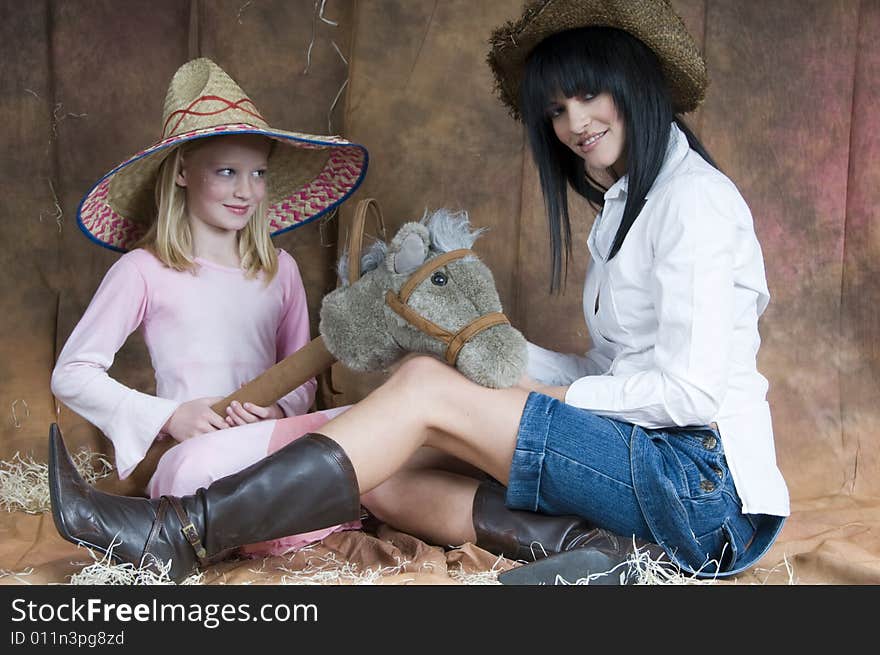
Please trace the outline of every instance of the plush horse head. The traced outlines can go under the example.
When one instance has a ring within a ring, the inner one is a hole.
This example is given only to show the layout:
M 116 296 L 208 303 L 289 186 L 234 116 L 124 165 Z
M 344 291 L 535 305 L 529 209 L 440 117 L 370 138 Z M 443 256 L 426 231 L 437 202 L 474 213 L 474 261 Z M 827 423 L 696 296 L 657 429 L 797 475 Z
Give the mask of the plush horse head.
M 359 261 L 352 255 L 359 274 L 349 275 L 347 269 L 348 256 L 343 255 L 339 268 L 342 285 L 322 299 L 318 337 L 211 407 L 222 416 L 233 400 L 267 406 L 331 366 L 335 359 L 352 370 L 367 371 L 383 370 L 409 352 L 438 355 L 476 383 L 497 389 L 514 385 L 526 370 L 526 341 L 503 314 L 491 272 L 470 249 L 482 230 L 471 231 L 466 214 L 440 210 L 415 222 L 404 224 L 389 245 L 382 241 L 375 242 Z M 355 216 L 361 232 L 366 208 L 375 201 L 363 200 Z
M 483 230 L 471 231 L 466 212 L 439 210 L 419 221 L 403 224 L 389 245 L 379 240 L 362 256 L 360 277 L 349 284 L 346 254 L 340 259 L 339 273 L 343 284 L 324 298 L 321 309 L 319 330 L 330 353 L 349 368 L 361 371 L 382 370 L 409 352 L 432 354 L 444 359 L 476 383 L 495 388 L 513 386 L 524 373 L 527 359 L 525 338 L 504 317 L 492 274 L 470 248 Z

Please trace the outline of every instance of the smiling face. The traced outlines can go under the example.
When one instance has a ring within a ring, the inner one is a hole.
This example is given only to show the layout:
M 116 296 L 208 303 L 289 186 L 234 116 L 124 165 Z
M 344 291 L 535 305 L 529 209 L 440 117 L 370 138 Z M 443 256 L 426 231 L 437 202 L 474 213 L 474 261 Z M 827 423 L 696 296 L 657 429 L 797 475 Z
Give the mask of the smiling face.
M 205 139 L 183 155 L 180 171 L 176 180 L 177 185 L 185 188 L 187 213 L 193 228 L 205 227 L 213 231 L 237 232 L 246 226 L 258 205 L 266 196 L 266 174 L 270 143 L 267 138 L 257 135 L 229 135 Z
M 625 170 L 625 125 L 610 94 L 604 91 L 596 95 L 587 94 L 582 96 L 566 97 L 559 93 L 548 105 L 547 114 L 557 138 L 583 160 L 588 168 L 602 170 L 611 168 L 619 178 Z

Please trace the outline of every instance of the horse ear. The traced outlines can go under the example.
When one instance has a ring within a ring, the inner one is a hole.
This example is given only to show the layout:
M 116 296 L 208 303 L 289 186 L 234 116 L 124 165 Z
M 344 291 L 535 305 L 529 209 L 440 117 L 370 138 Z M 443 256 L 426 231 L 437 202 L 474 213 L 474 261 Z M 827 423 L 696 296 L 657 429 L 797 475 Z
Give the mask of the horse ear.
M 414 271 L 424 263 L 428 252 L 430 237 L 428 229 L 423 225 L 416 223 L 406 223 L 396 234 L 389 249 L 388 257 L 386 259 L 386 264 L 390 272 L 398 274 L 408 274 Z

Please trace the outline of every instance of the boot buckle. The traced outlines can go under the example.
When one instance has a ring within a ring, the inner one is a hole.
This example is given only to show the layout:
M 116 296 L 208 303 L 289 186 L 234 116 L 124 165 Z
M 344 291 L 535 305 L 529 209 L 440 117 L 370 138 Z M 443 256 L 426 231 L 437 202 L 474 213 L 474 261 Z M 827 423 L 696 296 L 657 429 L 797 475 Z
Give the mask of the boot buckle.
M 168 502 L 174 510 L 182 527 L 181 531 L 187 541 L 193 549 L 200 563 L 204 565 L 207 558 L 207 553 L 202 543 L 198 532 L 191 520 L 187 515 L 178 498 L 171 496 L 163 496 Z
M 201 561 L 207 557 L 207 553 L 202 543 L 195 526 L 191 522 L 181 528 L 181 531 L 194 550 L 197 556 Z

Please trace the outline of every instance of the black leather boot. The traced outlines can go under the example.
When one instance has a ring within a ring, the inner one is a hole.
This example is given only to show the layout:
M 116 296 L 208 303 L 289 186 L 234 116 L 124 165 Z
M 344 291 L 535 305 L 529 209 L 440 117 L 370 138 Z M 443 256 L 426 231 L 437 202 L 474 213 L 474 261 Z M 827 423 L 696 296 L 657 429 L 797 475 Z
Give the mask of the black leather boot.
M 626 561 L 636 548 L 660 548 L 640 541 L 620 537 L 606 530 L 598 528 L 578 516 L 553 516 L 527 511 L 508 509 L 505 504 L 505 488 L 495 481 L 483 481 L 478 488 L 473 502 L 473 523 L 479 547 L 507 558 L 532 562 L 500 574 L 498 580 L 504 584 L 526 585 L 555 584 L 558 576 L 569 582 L 589 577 L 591 584 L 613 585 L 630 583 L 634 581 Z
M 359 518 L 360 513 L 359 488 L 354 470 L 345 452 L 332 440 L 321 434 L 308 434 L 241 471 L 213 482 L 208 488 L 184 497 L 164 496 L 158 499 L 118 496 L 97 491 L 82 479 L 71 461 L 57 425 L 53 423 L 50 429 L 49 464 L 49 487 L 53 518 L 60 535 L 69 541 L 96 549 L 122 561 L 158 570 L 157 564 L 171 562 L 169 577 L 177 582 L 221 557 L 234 547 L 328 527 Z

